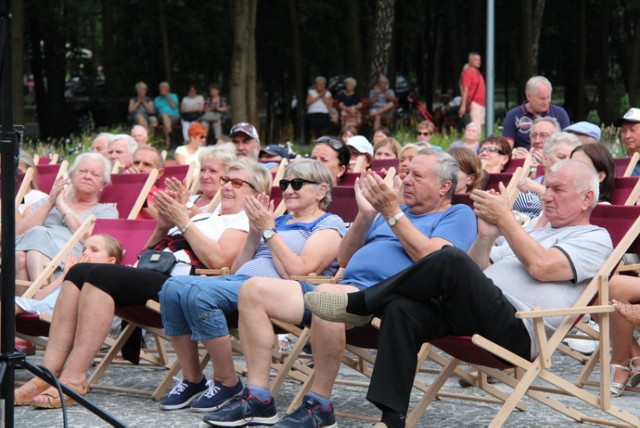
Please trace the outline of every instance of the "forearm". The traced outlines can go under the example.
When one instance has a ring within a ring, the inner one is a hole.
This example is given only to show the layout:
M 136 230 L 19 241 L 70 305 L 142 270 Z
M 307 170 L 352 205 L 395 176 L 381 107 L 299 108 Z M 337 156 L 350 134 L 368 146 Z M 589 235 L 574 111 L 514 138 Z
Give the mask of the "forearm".
M 490 258 L 491 250 L 494 244 L 495 239 L 487 237 L 478 236 L 477 238 L 467 252 L 467 255 L 478 265 L 481 270 L 485 270 L 491 263 Z
M 169 227 L 156 227 L 156 228 L 153 233 L 145 244 L 143 248 L 148 248 L 157 243 L 163 238 L 165 237 L 170 229 Z
M 222 247 L 217 241 L 208 238 L 196 227 L 190 226 L 183 235 L 196 256 L 207 268 L 214 269 L 218 269 L 230 266 L 233 261 Z
M 260 244 L 261 236 L 260 234 L 253 232 L 249 232 L 249 235 L 242 249 L 236 258 L 233 264 L 231 270 L 233 274 L 245 263 L 253 258 Z
M 27 215 L 16 216 L 16 230 L 15 234 L 18 236 L 26 232 L 32 228 L 43 224 L 50 212 L 54 205 L 47 202 L 46 203 L 37 208 L 35 211 L 31 212 Z

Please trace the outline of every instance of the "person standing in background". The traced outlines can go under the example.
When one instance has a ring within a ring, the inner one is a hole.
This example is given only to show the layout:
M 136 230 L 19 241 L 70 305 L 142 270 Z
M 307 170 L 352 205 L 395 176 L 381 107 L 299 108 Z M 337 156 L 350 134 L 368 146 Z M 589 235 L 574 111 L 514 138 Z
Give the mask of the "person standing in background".
M 461 117 L 467 113 L 470 115 L 470 121 L 483 125 L 485 124 L 486 100 L 486 92 L 484 79 L 479 69 L 481 64 L 481 57 L 479 53 L 471 52 L 468 57 L 468 62 L 463 68 L 460 79 L 461 97 L 461 102 L 458 112 Z

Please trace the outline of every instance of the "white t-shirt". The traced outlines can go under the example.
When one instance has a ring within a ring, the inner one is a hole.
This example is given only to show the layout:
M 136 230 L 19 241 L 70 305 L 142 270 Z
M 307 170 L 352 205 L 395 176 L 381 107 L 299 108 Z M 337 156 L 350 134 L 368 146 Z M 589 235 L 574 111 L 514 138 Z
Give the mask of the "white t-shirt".
M 307 108 L 307 113 L 309 114 L 316 113 L 320 113 L 329 114 L 329 107 L 324 103 L 322 99 L 317 99 L 314 103 L 310 104 Z M 315 98 L 319 96 L 318 92 L 314 89 L 309 89 L 308 94 Z M 327 90 L 325 93 L 325 97 L 331 97 L 331 93 Z
M 194 97 L 184 97 L 181 104 L 182 108 L 183 108 L 188 111 L 195 111 L 196 107 L 200 106 L 200 110 L 204 108 L 204 98 L 200 95 L 198 95 Z

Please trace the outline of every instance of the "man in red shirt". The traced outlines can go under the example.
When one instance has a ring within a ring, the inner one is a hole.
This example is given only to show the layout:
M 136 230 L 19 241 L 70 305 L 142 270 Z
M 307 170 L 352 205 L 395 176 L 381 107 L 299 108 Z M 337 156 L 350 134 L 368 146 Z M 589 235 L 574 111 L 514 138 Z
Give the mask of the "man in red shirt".
M 461 94 L 461 101 L 459 109 L 459 115 L 462 116 L 468 112 L 470 116 L 471 121 L 483 125 L 485 122 L 485 101 L 486 97 L 485 82 L 483 77 L 479 69 L 481 64 L 481 56 L 477 53 L 473 52 L 468 55 L 468 62 L 463 69 L 460 80 Z

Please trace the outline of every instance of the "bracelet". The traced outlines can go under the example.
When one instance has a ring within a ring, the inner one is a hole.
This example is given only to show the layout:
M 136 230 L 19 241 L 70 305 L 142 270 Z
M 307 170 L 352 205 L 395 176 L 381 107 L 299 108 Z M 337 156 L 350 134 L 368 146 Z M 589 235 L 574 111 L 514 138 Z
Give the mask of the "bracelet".
M 65 219 L 67 215 L 72 213 L 73 211 L 72 209 L 68 209 L 62 216 L 63 220 Z
M 182 234 L 184 235 L 189 228 L 193 223 L 193 222 L 191 219 L 187 224 L 183 226 L 179 229 L 181 233 Z

